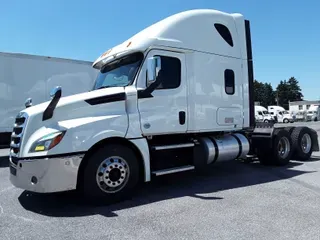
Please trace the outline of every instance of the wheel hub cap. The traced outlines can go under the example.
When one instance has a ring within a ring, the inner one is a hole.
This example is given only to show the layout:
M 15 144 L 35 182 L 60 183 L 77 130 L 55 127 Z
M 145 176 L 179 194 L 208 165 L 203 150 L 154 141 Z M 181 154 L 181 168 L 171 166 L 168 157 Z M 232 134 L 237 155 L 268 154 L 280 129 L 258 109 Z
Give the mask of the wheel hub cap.
M 305 153 L 309 153 L 309 152 L 311 148 L 311 139 L 310 135 L 306 133 L 307 134 L 304 134 L 301 140 L 301 147 L 303 152 Z
M 109 157 L 102 162 L 98 168 L 96 177 L 98 186 L 99 186 L 102 191 L 112 193 L 116 192 L 122 189 L 125 185 L 128 179 L 129 174 L 129 170 L 127 162 L 123 159 L 119 157 Z
M 278 144 L 278 153 L 281 158 L 286 158 L 288 155 L 290 151 L 290 145 L 289 141 L 286 137 L 282 137 L 284 138 L 281 138 Z

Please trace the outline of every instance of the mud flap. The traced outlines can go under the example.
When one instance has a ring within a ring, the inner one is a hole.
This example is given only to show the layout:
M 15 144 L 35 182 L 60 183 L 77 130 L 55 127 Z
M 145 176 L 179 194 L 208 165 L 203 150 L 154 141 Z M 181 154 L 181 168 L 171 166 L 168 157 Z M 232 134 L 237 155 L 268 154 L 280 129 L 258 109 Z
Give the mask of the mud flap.
M 312 151 L 318 152 L 320 150 L 319 147 L 318 136 L 317 132 L 313 129 L 309 128 L 311 132 L 311 136 L 313 144 L 312 147 Z
M 272 138 L 274 130 L 274 123 L 256 123 L 256 125 L 252 133 L 250 134 L 251 136 L 252 152 L 257 153 L 258 150 L 266 150 L 272 148 Z

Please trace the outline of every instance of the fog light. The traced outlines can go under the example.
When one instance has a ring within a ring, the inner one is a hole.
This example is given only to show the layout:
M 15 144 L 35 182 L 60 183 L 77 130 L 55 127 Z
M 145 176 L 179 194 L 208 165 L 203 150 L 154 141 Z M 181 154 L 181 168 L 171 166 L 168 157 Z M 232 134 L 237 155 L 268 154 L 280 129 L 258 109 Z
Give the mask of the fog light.
M 34 185 L 37 184 L 37 180 L 38 181 L 36 177 L 34 175 L 31 179 L 31 183 Z

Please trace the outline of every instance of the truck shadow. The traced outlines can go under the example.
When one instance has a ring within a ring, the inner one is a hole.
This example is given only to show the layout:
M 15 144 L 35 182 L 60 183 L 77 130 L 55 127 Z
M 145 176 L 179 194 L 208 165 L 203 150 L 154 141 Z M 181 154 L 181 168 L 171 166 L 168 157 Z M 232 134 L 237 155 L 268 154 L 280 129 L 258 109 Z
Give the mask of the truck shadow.
M 76 192 L 70 192 L 55 194 L 36 194 L 25 191 L 18 198 L 20 203 L 26 210 L 43 215 L 57 217 L 74 217 L 94 215 L 101 215 L 107 217 L 114 217 L 118 216 L 116 211 L 155 203 L 166 200 L 185 197 L 191 197 L 200 199 L 206 201 L 220 201 L 224 199 L 224 195 L 223 191 L 233 189 L 246 187 L 288 179 L 304 174 L 309 172 L 292 169 L 292 168 L 303 164 L 302 162 L 291 162 L 287 167 L 269 167 L 263 166 L 258 163 L 243 163 L 234 161 L 229 163 L 216 164 L 210 173 L 202 176 L 197 175 L 193 172 L 189 172 L 181 173 L 154 178 L 152 182 L 142 185 L 132 198 L 112 205 L 100 206 L 90 206 L 83 203 L 80 199 Z
M 308 162 L 313 162 L 320 161 L 320 156 L 317 157 L 314 156 L 310 157 L 307 161 L 303 161 L 307 163 Z M 294 161 L 300 161 L 298 160 L 291 160 Z

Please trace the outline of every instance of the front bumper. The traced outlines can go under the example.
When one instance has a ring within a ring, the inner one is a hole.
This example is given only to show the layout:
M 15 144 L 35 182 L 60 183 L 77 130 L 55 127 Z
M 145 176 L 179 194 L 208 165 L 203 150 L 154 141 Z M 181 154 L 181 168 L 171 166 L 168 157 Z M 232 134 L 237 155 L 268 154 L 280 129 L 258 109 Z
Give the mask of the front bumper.
M 10 155 L 10 180 L 13 185 L 19 188 L 33 192 L 43 193 L 58 192 L 72 190 L 76 189 L 77 183 L 78 172 L 80 164 L 83 158 L 84 154 L 76 154 L 76 155 L 53 157 L 48 157 L 36 159 L 13 159 Z
M 307 116 L 306 119 L 308 121 L 314 121 L 314 118 L 311 116 Z

